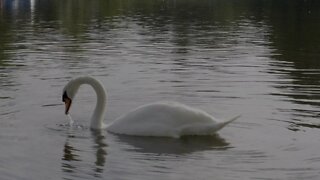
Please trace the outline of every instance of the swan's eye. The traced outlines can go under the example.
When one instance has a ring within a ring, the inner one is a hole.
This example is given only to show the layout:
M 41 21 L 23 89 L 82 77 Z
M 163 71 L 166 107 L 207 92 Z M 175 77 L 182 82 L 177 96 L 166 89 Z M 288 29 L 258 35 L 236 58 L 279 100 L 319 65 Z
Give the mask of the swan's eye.
M 68 96 L 66 91 L 65 90 L 62 97 L 62 101 L 65 102 L 67 100 L 65 99 L 70 99 Z

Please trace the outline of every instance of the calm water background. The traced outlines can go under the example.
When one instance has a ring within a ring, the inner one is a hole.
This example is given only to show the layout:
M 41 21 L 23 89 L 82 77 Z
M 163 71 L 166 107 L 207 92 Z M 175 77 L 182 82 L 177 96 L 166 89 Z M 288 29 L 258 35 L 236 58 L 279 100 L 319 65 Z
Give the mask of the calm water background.
M 187 180 L 202 179 L 225 179 L 229 180 L 250 179 L 320 179 L 320 1 L 312 0 L 120 0 L 70 0 L 66 1 L 52 0 L 0 0 L 0 180 L 51 179 L 111 179 L 115 180 L 181 179 Z M 242 114 L 241 118 L 221 131 L 214 137 L 185 137 L 181 139 L 118 136 L 105 131 L 95 132 L 89 130 L 88 121 L 95 99 L 94 91 L 88 87 L 82 87 L 72 110 L 72 118 L 82 127 L 70 129 L 65 126 L 67 120 L 61 100 L 61 91 L 66 82 L 72 78 L 81 75 L 92 75 L 103 82 L 108 92 L 108 100 L 106 122 L 112 122 L 115 118 L 137 106 L 159 100 L 174 100 L 203 109 L 219 118 L 227 118 L 237 114 Z

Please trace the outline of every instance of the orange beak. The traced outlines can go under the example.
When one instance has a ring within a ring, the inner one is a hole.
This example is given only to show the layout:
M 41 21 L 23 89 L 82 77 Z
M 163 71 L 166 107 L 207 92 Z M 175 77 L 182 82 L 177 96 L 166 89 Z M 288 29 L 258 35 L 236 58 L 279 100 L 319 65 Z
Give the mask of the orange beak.
M 62 100 L 65 104 L 65 114 L 67 115 L 69 113 L 69 109 L 70 109 L 72 103 L 72 99 L 68 97 L 66 90 L 63 94 L 62 99 Z
M 72 100 L 70 98 L 66 98 L 64 99 L 65 107 L 65 114 L 67 115 L 69 112 L 70 106 L 71 108 Z

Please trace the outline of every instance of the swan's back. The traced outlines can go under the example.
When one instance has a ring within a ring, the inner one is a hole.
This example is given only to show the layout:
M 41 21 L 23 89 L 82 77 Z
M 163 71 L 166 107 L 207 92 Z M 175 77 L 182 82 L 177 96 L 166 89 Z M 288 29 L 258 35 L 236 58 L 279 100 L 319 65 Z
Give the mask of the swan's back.
M 140 107 L 119 118 L 112 123 L 108 127 L 108 131 L 120 134 L 134 135 L 149 136 L 160 136 L 179 137 L 183 135 L 206 135 L 213 134 L 228 123 L 219 123 L 211 116 L 207 113 L 201 110 L 192 108 L 182 104 L 174 102 L 161 102 L 145 105 Z

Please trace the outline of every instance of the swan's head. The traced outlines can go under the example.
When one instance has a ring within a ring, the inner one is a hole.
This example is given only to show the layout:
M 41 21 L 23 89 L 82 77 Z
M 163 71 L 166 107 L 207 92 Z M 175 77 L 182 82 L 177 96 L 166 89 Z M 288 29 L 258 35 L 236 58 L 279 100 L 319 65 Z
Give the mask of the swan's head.
M 75 96 L 80 85 L 73 80 L 72 80 L 64 87 L 62 96 L 62 100 L 65 104 L 65 114 L 68 114 L 72 103 L 72 101 Z

